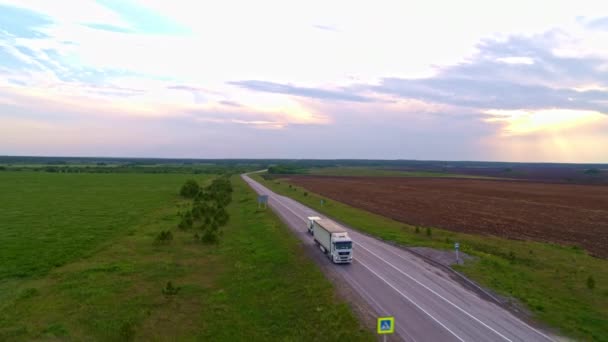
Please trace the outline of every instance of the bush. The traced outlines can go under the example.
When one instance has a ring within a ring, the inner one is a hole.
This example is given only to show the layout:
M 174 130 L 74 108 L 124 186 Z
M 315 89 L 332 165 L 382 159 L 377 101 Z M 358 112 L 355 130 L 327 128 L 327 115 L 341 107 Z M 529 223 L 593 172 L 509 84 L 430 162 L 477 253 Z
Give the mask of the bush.
M 168 296 L 178 295 L 177 294 L 180 289 L 179 287 L 175 287 L 170 280 L 166 285 L 164 289 L 163 287 L 162 293 Z
M 173 240 L 173 235 L 171 231 L 167 230 L 168 231 L 161 231 L 157 236 L 155 240 L 158 243 L 165 243 L 169 242 Z
M 308 192 L 304 192 L 304 196 L 308 196 Z
M 427 227 L 426 230 L 426 234 L 429 238 L 430 237 L 432 236 L 432 232 L 430 227 Z
M 508 256 L 508 258 L 511 264 L 515 263 L 516 259 L 515 253 L 513 251 L 509 251 Z
M 201 242 L 208 244 L 214 244 L 218 242 L 219 240 L 218 234 L 216 230 L 210 229 L 206 229 L 201 238 Z
M 587 279 L 587 288 L 591 290 L 593 290 L 595 287 L 595 281 L 593 276 L 591 274 Z
M 119 333 L 121 340 L 126 341 L 133 341 L 135 338 L 136 333 L 135 331 L 134 324 L 130 321 L 128 321 L 123 323 L 120 327 Z
M 415 228 L 415 233 L 418 234 L 420 233 L 420 229 L 417 225 Z
M 590 175 L 597 175 L 601 173 L 601 171 L 600 170 L 595 168 L 590 168 L 592 169 L 586 169 L 584 172 L 585 174 Z
M 183 215 L 182 219 L 178 225 L 178 228 L 183 229 L 187 229 L 192 228 L 193 223 L 193 219 L 192 214 L 189 210 L 186 214 Z
M 198 194 L 200 190 L 200 185 L 199 187 L 198 183 L 194 180 L 191 179 L 186 181 L 183 185 L 180 190 L 180 195 L 186 198 L 193 198 Z

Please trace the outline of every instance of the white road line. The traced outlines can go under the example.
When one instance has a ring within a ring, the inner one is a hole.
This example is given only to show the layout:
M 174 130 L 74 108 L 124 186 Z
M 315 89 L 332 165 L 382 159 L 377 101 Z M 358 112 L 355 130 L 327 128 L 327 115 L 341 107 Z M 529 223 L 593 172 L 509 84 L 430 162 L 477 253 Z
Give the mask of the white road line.
M 513 341 L 491 327 L 463 309 L 424 284 L 400 269 L 388 261 L 384 259 L 361 244 L 357 243 L 359 246 L 386 263 L 399 272 L 415 282 L 426 289 L 452 306 L 468 316 L 484 326 L 504 339 L 511 342 Z
M 373 274 L 383 281 L 394 290 L 424 313 L 449 332 L 459 340 L 465 342 L 463 339 L 456 334 L 428 312 L 406 295 L 384 278 L 374 271 L 368 266 L 360 260 L 356 261 L 367 269 Z
M 380 304 L 361 286 L 357 280 L 356 280 L 346 272 L 340 269 L 339 268 L 339 273 L 345 278 L 351 279 L 347 281 L 350 285 L 358 289 L 359 294 L 363 297 L 365 297 L 375 305 L 378 309 L 377 314 L 382 315 L 389 315 L 389 311 L 387 310 Z M 416 342 L 417 340 L 412 336 L 400 325 L 395 328 L 400 336 L 407 335 L 410 341 Z
M 554 341 L 553 339 L 546 335 L 529 325 L 525 322 L 515 317 L 516 320 L 533 331 L 537 333 L 550 341 Z M 411 262 L 411 261 L 399 254 L 395 252 L 390 248 L 387 248 L 383 250 L 386 250 L 395 255 L 409 262 Z M 374 243 L 369 243 L 371 244 L 375 244 L 375 240 L 371 238 L 369 238 L 370 241 L 374 241 Z M 382 246 L 375 245 L 378 247 L 382 248 Z M 419 283 L 420 282 L 414 279 L 415 281 Z M 428 289 L 432 292 L 433 290 Z M 370 251 L 373 255 L 374 253 Z M 421 285 L 426 287 L 426 286 L 421 284 Z M 455 304 L 450 303 L 450 304 L 455 305 Z

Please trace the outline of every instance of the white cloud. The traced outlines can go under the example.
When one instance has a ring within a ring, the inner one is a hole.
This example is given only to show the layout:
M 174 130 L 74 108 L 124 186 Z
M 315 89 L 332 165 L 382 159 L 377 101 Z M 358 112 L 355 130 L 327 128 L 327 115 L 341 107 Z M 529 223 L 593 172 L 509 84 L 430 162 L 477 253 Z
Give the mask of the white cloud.
M 508 64 L 525 64 L 529 65 L 534 64 L 534 60 L 532 58 L 528 57 L 505 57 L 503 58 L 498 58 L 497 61 L 502 62 Z

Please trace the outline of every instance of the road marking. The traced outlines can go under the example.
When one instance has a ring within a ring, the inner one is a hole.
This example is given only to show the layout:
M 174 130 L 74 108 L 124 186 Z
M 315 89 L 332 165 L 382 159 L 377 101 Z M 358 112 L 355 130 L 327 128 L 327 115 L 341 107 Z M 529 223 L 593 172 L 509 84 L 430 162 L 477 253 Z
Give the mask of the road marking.
M 460 341 L 465 342 L 465 341 L 451 330 L 423 308 L 406 295 L 384 278 L 374 271 L 368 266 L 360 260 L 358 258 L 357 262 L 369 270 L 373 274 L 383 281 L 394 290 L 428 316 L 440 325 L 454 336 Z
M 460 311 L 476 321 L 506 340 L 511 342 L 513 341 L 480 320 L 460 307 L 438 293 L 403 271 L 388 261 L 384 259 L 361 244 L 357 243 L 359 246 L 386 263 L 392 267 L 396 270 L 426 289 L 454 307 Z
M 522 323 L 522 324 L 550 341 L 554 341 L 553 339 L 536 329 L 529 325 L 525 322 L 521 320 L 516 317 L 514 317 L 517 322 Z M 387 249 L 384 249 L 397 256 L 409 262 L 412 262 L 403 256 L 395 252 L 390 248 L 385 248 Z M 375 245 L 376 241 L 376 240 L 370 237 L 368 237 L 370 241 L 372 241 L 375 243 L 369 243 L 377 246 L 375 247 L 379 247 L 382 248 L 382 246 Z M 431 291 L 434 292 L 434 291 L 430 289 L 423 284 L 422 284 L 417 280 L 413 278 L 412 279 Z M 454 304 L 450 302 L 450 304 L 454 305 L 456 304 Z M 375 255 L 374 253 L 370 251 L 370 253 L 374 254 Z M 399 272 L 403 273 L 400 269 Z M 360 243 L 358 244 L 362 247 Z M 507 311 L 510 315 L 511 313 Z M 394 267 L 392 264 L 390 265 Z M 437 294 L 437 295 L 441 297 L 441 296 Z
M 367 300 L 371 301 L 373 306 L 375 305 L 377 308 L 377 314 L 382 315 L 387 315 L 390 313 L 382 305 L 377 302 L 375 298 L 370 295 L 358 282 L 343 269 L 339 268 L 337 270 L 342 276 L 342 277 L 350 279 L 348 282 L 352 287 L 357 289 L 360 296 L 367 298 Z M 413 336 L 409 334 L 405 328 L 403 328 L 403 325 L 398 325 L 396 328 L 397 334 L 402 336 L 405 335 L 409 338 L 403 340 L 408 340 L 415 342 L 417 341 Z

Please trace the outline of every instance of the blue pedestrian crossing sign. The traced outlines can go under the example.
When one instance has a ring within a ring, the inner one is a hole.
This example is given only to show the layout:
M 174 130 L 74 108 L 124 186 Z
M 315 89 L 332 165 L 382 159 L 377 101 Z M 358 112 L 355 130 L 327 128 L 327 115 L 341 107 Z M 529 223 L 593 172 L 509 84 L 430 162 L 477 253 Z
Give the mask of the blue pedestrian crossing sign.
M 394 317 L 379 317 L 377 323 L 377 333 L 380 334 L 390 334 L 394 333 Z

